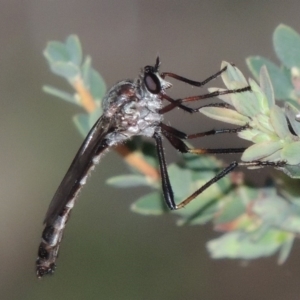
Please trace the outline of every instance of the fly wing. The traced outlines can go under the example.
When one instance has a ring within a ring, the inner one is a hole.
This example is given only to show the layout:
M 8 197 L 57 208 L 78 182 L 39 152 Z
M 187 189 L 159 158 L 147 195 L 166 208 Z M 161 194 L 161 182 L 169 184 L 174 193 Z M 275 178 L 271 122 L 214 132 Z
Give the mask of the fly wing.
M 56 192 L 49 206 L 44 222 L 47 225 L 52 225 L 56 219 L 58 215 L 63 214 L 65 207 L 69 201 L 75 198 L 85 181 L 87 175 L 94 164 L 93 158 L 104 152 L 108 147 L 105 137 L 114 129 L 111 124 L 109 119 L 103 116 L 101 116 L 90 131 L 84 141 L 77 153 Z

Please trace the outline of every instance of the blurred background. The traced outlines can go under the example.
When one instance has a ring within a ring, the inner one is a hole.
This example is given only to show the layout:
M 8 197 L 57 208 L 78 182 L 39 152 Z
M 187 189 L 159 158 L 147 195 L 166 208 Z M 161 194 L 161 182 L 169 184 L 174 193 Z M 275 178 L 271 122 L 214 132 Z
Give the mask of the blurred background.
M 119 190 L 105 185 L 105 180 L 114 175 L 127 173 L 127 167 L 115 152 L 107 154 L 88 182 L 73 212 L 63 240 L 56 273 L 41 280 L 35 277 L 34 265 L 43 227 L 42 222 L 51 199 L 82 141 L 70 118 L 81 109 L 42 93 L 42 85 L 49 84 L 65 89 L 69 88 L 65 82 L 51 73 L 42 53 L 49 40 L 63 40 L 73 32 L 81 38 L 84 53 L 92 56 L 94 68 L 100 72 L 109 87 L 120 79 L 136 77 L 141 67 L 153 63 L 158 53 L 162 59 L 161 71 L 174 72 L 195 80 L 202 80 L 219 70 L 222 59 L 233 62 L 249 77 L 244 58 L 250 55 L 261 55 L 277 62 L 272 46 L 272 33 L 278 24 L 283 23 L 300 32 L 299 15 L 300 1 L 228 1 L 220 0 L 182 1 L 72 0 L 42 0 L 36 1 L 0 0 L 0 104 L 0 145 L 1 184 L 0 193 L 0 299 L 214 299 L 274 299 L 300 299 L 300 246 L 296 244 L 287 262 L 282 266 L 277 266 L 276 257 L 248 262 L 224 260 L 213 261 L 204 247 L 207 241 L 217 235 L 210 226 L 176 227 L 173 216 L 145 217 L 130 212 L 129 205 L 147 191 L 142 189 Z M 168 115 L 167 119 L 173 126 L 189 133 L 197 132 L 219 126 L 208 123 L 205 117 L 193 116 L 177 111 Z M 172 92 L 176 97 L 199 94 L 205 92 L 177 83 Z M 176 152 L 166 145 L 168 163 L 178 158 Z M 198 142 L 204 147 L 213 145 L 212 139 Z M 221 145 L 230 146 L 233 141 L 226 138 Z M 238 140 L 236 146 L 243 145 Z

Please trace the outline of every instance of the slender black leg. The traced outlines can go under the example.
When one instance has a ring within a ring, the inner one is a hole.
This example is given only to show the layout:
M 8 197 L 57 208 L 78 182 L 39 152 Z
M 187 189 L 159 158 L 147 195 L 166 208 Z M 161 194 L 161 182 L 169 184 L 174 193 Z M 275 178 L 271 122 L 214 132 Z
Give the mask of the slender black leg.
M 247 129 L 248 125 L 233 129 L 222 129 L 218 131 L 214 130 L 208 131 L 207 132 L 188 135 L 176 129 L 165 124 L 161 123 L 160 125 L 161 129 L 163 135 L 167 138 L 174 148 L 183 153 L 192 153 L 196 154 L 215 153 L 213 154 L 222 153 L 224 154 L 229 153 L 239 153 L 244 152 L 247 148 L 211 149 L 191 149 L 180 139 L 195 138 L 201 136 L 217 134 L 218 133 L 229 133 L 241 131 Z M 263 167 L 267 166 L 278 167 L 283 166 L 287 163 L 283 161 L 277 162 L 260 161 L 246 162 L 240 162 L 234 161 L 231 163 L 219 173 L 188 197 L 176 206 L 175 205 L 175 209 L 179 209 L 185 206 L 199 195 L 209 187 L 224 177 L 238 167 Z M 171 184 L 168 188 L 171 189 Z M 168 180 L 168 181 L 170 185 L 169 179 Z M 166 168 L 164 171 L 166 172 Z
M 164 78 L 168 76 L 183 82 L 190 84 L 190 85 L 199 87 L 203 86 L 209 82 L 215 79 L 228 69 L 226 65 L 225 67 L 216 73 L 209 77 L 203 81 L 199 82 L 192 80 L 186 78 L 173 73 L 168 72 L 164 72 L 159 75 L 163 78 Z
M 187 139 L 192 139 L 196 138 L 201 137 L 212 135 L 227 133 L 235 133 L 240 132 L 246 129 L 250 128 L 250 126 L 249 125 L 245 125 L 237 128 L 221 129 L 212 129 L 212 130 L 200 133 L 193 134 L 187 135 Z
M 252 91 L 250 86 L 246 86 L 246 87 L 238 89 L 228 90 L 217 91 L 197 96 L 193 96 L 180 99 L 173 99 L 170 97 L 164 94 L 160 95 L 164 98 L 171 103 L 167 105 L 161 109 L 160 109 L 159 113 L 162 114 L 166 113 L 172 110 L 177 107 L 183 109 L 188 112 L 193 113 L 199 112 L 199 108 L 200 109 L 204 107 L 223 107 L 228 108 L 228 105 L 223 103 L 211 104 L 206 105 L 196 108 L 190 108 L 181 104 L 184 103 L 198 101 L 223 95 L 235 93 L 240 93 L 248 91 Z
M 188 197 L 176 206 L 176 210 L 182 208 L 192 201 L 209 187 L 221 179 L 238 167 L 263 167 L 268 166 L 277 167 L 284 166 L 286 163 L 282 161 L 278 162 L 259 161 L 247 162 L 239 162 L 233 161 L 230 165 L 223 169 L 223 170 L 210 180 Z
M 177 205 L 176 205 L 174 201 L 174 197 L 168 173 L 165 159 L 163 149 L 161 136 L 156 132 L 153 136 L 156 142 L 157 150 L 159 161 L 160 169 L 162 180 L 162 184 L 163 192 L 166 203 L 171 210 L 183 208 L 185 206 L 193 200 L 199 195 L 212 185 L 224 177 L 238 167 L 266 167 L 264 166 L 281 167 L 287 164 L 285 161 L 274 162 L 264 161 L 240 162 L 234 161 L 231 163 L 219 173 L 192 194 Z M 176 129 L 161 123 L 161 127 L 162 133 L 170 142 L 174 148 L 183 153 L 205 154 L 206 153 L 239 153 L 244 152 L 246 148 L 217 149 L 191 149 L 179 138 L 184 138 L 188 136 L 184 133 Z M 235 130 L 243 130 L 242 127 Z M 218 133 L 226 133 L 222 131 Z
M 219 173 L 217 175 L 207 182 L 201 187 L 188 197 L 177 205 L 176 208 L 177 209 L 178 209 L 182 208 L 193 200 L 200 194 L 203 192 L 213 184 L 215 183 L 224 177 L 229 173 L 233 171 L 238 165 L 239 164 L 235 161 L 233 161 L 230 165 L 225 168 Z
M 247 148 L 231 148 L 203 149 L 204 148 L 193 149 L 189 148 L 181 139 L 187 139 L 190 137 L 189 136 L 182 132 L 174 128 L 161 123 L 160 125 L 162 132 L 163 135 L 168 139 L 172 146 L 180 152 L 183 153 L 191 153 L 199 155 L 202 154 L 225 154 L 240 153 L 244 152 Z M 199 133 L 197 134 L 191 135 L 192 137 L 190 138 L 195 138 L 201 136 L 199 135 L 205 136 L 205 133 Z M 205 132 L 207 133 L 212 134 L 213 134 L 211 130 L 210 132 Z M 226 133 L 222 131 L 218 133 Z
M 162 98 L 166 100 L 171 103 L 172 104 L 170 104 L 159 110 L 160 115 L 161 114 L 165 114 L 164 113 L 168 112 L 176 107 L 177 107 L 185 111 L 190 113 L 194 113 L 194 112 L 193 108 L 191 108 L 182 104 L 165 94 L 160 94 Z M 166 111 L 165 107 L 169 107 L 168 108 Z M 172 105 L 172 106 L 170 109 L 169 106 Z
M 171 98 L 166 95 L 162 94 L 162 97 L 172 103 L 171 104 L 162 109 L 161 112 L 162 114 L 167 112 L 177 107 L 189 112 L 192 113 L 198 112 L 200 108 L 194 109 L 187 107 L 181 103 L 195 101 L 215 97 L 221 95 L 233 93 L 237 93 L 251 90 L 250 86 L 246 87 L 241 89 L 229 90 L 221 92 L 215 91 L 217 92 L 209 93 L 204 95 L 175 100 Z M 186 78 L 170 72 L 164 72 L 159 75 L 163 78 L 170 77 L 175 79 L 197 87 L 201 87 L 220 76 L 224 72 L 227 70 L 227 66 L 206 79 L 200 82 L 192 80 Z M 213 104 L 208 106 L 214 106 Z
M 162 185 L 163 193 L 165 201 L 168 207 L 172 210 L 176 209 L 176 205 L 174 200 L 174 196 L 169 177 L 163 149 L 162 141 L 161 136 L 157 133 L 156 132 L 153 136 L 156 142 L 156 145 L 159 162 Z
M 192 139 L 207 136 L 219 134 L 230 133 L 235 133 L 240 132 L 249 128 L 250 128 L 249 124 L 235 128 L 231 128 L 223 129 L 225 128 L 219 129 L 214 129 L 204 132 L 192 134 L 187 135 L 187 134 L 176 129 L 163 123 L 159 124 L 163 130 L 167 132 L 167 133 L 176 137 L 180 139 Z

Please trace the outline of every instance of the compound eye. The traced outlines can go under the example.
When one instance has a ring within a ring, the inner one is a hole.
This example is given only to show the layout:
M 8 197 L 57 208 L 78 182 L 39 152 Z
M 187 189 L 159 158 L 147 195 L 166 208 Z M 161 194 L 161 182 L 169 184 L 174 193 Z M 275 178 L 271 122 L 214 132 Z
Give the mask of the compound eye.
M 144 69 L 145 74 L 146 73 L 150 73 L 152 71 L 153 72 L 152 68 L 153 69 L 151 66 L 145 66 Z
M 155 74 L 151 73 L 146 73 L 144 77 L 144 82 L 148 91 L 152 93 L 153 94 L 158 94 L 161 90 L 161 85 L 159 79 Z

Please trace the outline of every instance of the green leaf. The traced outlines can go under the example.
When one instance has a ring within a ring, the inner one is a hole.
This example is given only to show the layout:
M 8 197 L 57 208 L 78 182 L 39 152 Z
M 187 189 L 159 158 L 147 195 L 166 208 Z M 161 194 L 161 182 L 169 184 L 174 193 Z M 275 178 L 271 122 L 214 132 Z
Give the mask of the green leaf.
M 299 165 L 300 163 L 300 141 L 296 142 L 295 142 L 285 145 L 281 152 L 282 159 L 286 161 L 288 164 L 293 165 Z
M 239 93 L 235 93 L 231 95 L 231 98 L 233 105 L 238 112 L 245 116 L 253 117 L 259 113 L 260 113 L 260 105 L 259 100 L 253 92 L 247 91 L 248 92 Z M 239 89 L 245 87 L 244 84 L 238 83 L 234 84 L 234 83 L 231 85 L 233 90 L 234 89 Z M 250 83 L 251 85 L 251 80 Z
M 260 103 L 258 97 L 253 92 L 247 91 L 242 93 L 234 93 L 230 94 L 232 104 L 237 111 L 242 115 L 252 117 L 260 112 Z M 222 78 L 224 82 L 228 89 L 233 89 L 231 90 L 244 88 L 249 85 L 246 80 L 242 74 L 238 69 L 231 66 L 232 65 L 227 65 L 227 71 L 222 73 Z M 248 82 L 253 84 L 252 88 L 257 94 L 259 91 L 260 99 L 265 97 L 261 92 L 259 87 L 255 84 L 253 80 Z
M 215 201 L 210 201 L 206 206 L 192 214 L 188 216 L 183 216 L 175 223 L 179 226 L 187 225 L 202 225 L 207 223 L 213 219 L 218 211 L 219 205 L 216 199 Z
M 92 95 L 94 99 L 98 100 L 102 100 L 106 93 L 106 85 L 104 80 L 100 74 L 91 67 L 91 58 L 87 57 L 84 62 L 82 66 L 82 74 L 85 85 L 88 88 Z
M 182 216 L 181 222 L 186 223 L 197 224 L 201 223 L 204 215 L 209 215 L 211 218 L 211 214 L 216 212 L 217 208 L 221 205 L 222 199 L 226 193 L 230 190 L 231 184 L 230 179 L 225 177 L 214 184 L 200 194 L 195 199 L 182 209 L 174 211 L 174 214 Z M 183 200 L 194 192 L 215 176 L 215 173 L 205 179 L 194 181 L 189 184 L 189 193 L 187 193 L 185 197 L 177 200 L 177 204 L 178 203 Z
M 47 85 L 44 85 L 42 89 L 44 92 L 49 94 L 66 101 L 71 103 L 73 104 L 80 105 L 80 104 L 76 97 L 75 97 L 69 93 L 63 91 L 51 86 Z
M 80 76 L 79 69 L 77 66 L 70 62 L 57 62 L 55 63 L 51 63 L 50 67 L 51 67 L 52 72 L 67 79 L 69 81 L 73 81 L 76 77 Z
M 247 207 L 251 201 L 256 198 L 257 193 L 257 189 L 251 188 L 244 186 L 242 186 L 225 196 L 222 200 L 224 204 L 222 209 L 220 210 L 218 214 L 214 220 L 214 224 L 217 225 L 226 223 L 230 222 L 234 220 L 243 214 L 246 213 Z
M 259 160 L 272 154 L 281 149 L 283 146 L 281 141 L 272 141 L 268 142 L 265 142 L 257 144 L 252 145 L 245 150 L 241 158 L 243 161 L 247 162 L 252 161 Z
M 256 101 L 253 103 L 256 108 L 251 110 L 253 110 L 253 116 L 254 116 L 260 113 L 264 114 L 268 114 L 270 109 L 269 102 L 266 96 L 263 92 L 259 85 L 253 80 L 250 77 L 249 82 L 253 94 L 254 94 L 257 101 Z
M 128 175 L 121 175 L 110 178 L 106 180 L 106 183 L 115 187 L 122 188 L 134 187 L 145 186 L 152 186 L 152 181 L 148 179 L 147 178 L 146 176 L 130 174 L 126 174 Z
M 65 44 L 66 46 L 66 48 L 69 54 L 69 58 L 71 62 L 78 66 L 80 66 L 82 62 L 82 50 L 80 42 L 78 36 L 73 34 L 68 37 Z
M 255 128 L 256 129 L 254 129 L 250 128 L 252 129 L 247 129 L 243 131 L 239 132 L 238 133 L 238 137 L 239 137 L 246 140 L 252 141 L 254 142 L 257 136 L 261 134 L 261 131 Z M 269 140 L 268 138 L 267 141 Z
M 93 113 L 87 114 L 89 113 L 81 113 L 74 116 L 73 117 L 73 121 L 75 125 L 79 131 L 81 135 L 85 138 L 91 129 L 92 127 L 99 118 L 100 115 L 99 110 L 101 111 L 101 109 L 96 109 Z
M 268 107 L 269 109 L 273 107 L 274 104 L 275 106 L 274 92 L 270 77 L 266 66 L 265 65 L 261 68 L 260 73 L 259 80 L 261 88 L 263 92 L 267 98 L 268 103 Z
M 91 62 L 91 57 L 89 56 L 87 56 L 84 61 L 81 67 L 81 72 L 84 83 L 85 86 L 89 88 L 90 88 L 91 83 L 90 82 L 90 74 L 92 69 Z
M 170 164 L 172 165 L 168 166 L 168 171 L 172 186 L 175 197 L 175 200 L 179 201 L 183 200 L 184 197 L 187 197 L 190 192 L 191 188 L 192 178 L 192 173 L 190 170 L 179 167 L 177 164 Z
M 200 112 L 208 117 L 212 118 L 216 120 L 236 125 L 241 126 L 243 126 L 249 123 L 249 118 L 245 116 L 234 110 L 225 108 L 213 107 L 204 107 L 199 110 L 199 112 Z
M 278 251 L 281 245 L 278 241 L 278 236 L 280 232 L 274 230 L 270 230 L 259 240 L 253 240 L 251 236 L 242 231 L 229 232 L 216 239 L 212 240 L 207 243 L 207 248 L 212 258 L 216 259 L 225 258 L 253 259 L 258 258 L 264 256 L 269 256 L 273 254 Z
M 256 200 L 252 206 L 252 210 L 261 220 L 263 224 L 267 224 L 272 227 L 287 232 L 295 234 L 300 234 L 300 207 L 296 204 L 292 203 L 292 201 L 288 201 L 280 195 L 278 195 L 274 187 L 262 189 L 259 195 Z M 281 241 L 285 241 L 286 235 L 281 236 Z
M 285 114 L 287 117 L 295 133 L 300 137 L 300 121 L 299 123 L 296 119 L 296 115 L 300 112 L 299 111 L 296 107 L 289 103 L 285 103 Z
M 87 137 L 86 136 L 90 130 L 91 126 L 90 128 L 89 120 L 89 116 L 90 115 L 81 113 L 79 114 L 78 114 L 73 117 L 73 121 L 75 124 L 80 133 L 83 137 Z
M 285 231 L 295 234 L 299 234 L 300 232 L 300 213 L 299 208 L 297 205 L 289 203 L 288 212 L 287 212 L 285 220 L 279 224 L 278 228 L 279 228 Z M 282 199 L 285 201 L 286 201 L 286 199 Z
M 272 125 L 277 135 L 282 139 L 284 139 L 291 135 L 286 119 L 286 117 L 283 111 L 279 106 L 275 105 L 274 105 L 271 110 L 270 113 L 270 122 Z
M 300 179 L 300 165 L 285 165 L 287 166 L 279 167 L 277 168 L 279 169 L 285 173 L 287 175 L 292 178 L 299 179 Z
M 289 27 L 285 25 L 281 24 L 275 29 L 273 37 L 274 48 L 276 53 L 278 57 L 286 67 L 290 68 L 295 67 L 300 67 L 300 36 L 296 31 Z
M 159 215 L 164 214 L 167 210 L 167 209 L 163 201 L 162 196 L 159 192 L 154 192 L 149 194 L 148 194 L 138 199 L 136 202 L 131 205 L 131 210 L 134 212 L 145 215 Z
M 214 172 L 219 169 L 223 167 L 223 165 L 222 161 L 218 159 L 211 155 L 198 155 L 198 156 L 194 154 L 183 154 L 184 163 L 184 167 L 188 169 L 195 170 L 200 177 L 200 174 L 205 174 L 204 171 Z M 199 171 L 202 173 L 197 172 Z
M 269 60 L 265 58 L 258 56 L 253 57 L 249 57 L 246 61 L 249 68 L 255 78 L 259 79 L 260 70 L 264 65 L 266 66 L 272 83 L 274 88 L 275 98 L 279 100 L 286 99 L 292 99 L 293 92 L 294 88 L 291 81 L 290 77 L 288 77 L 286 73 Z
M 262 114 L 258 114 L 252 121 L 250 124 L 254 128 L 262 132 L 263 133 L 267 133 L 271 137 L 275 138 L 276 135 L 277 140 L 278 138 L 275 133 L 274 129 L 271 123 L 270 122 L 270 118 L 269 114 L 266 115 Z
M 81 135 L 85 138 L 91 129 L 93 125 L 94 125 L 101 115 L 101 108 L 97 108 L 95 111 L 89 114 L 87 113 L 81 113 L 74 116 L 73 117 L 73 121 L 79 131 Z
M 103 111 L 101 106 L 97 106 L 97 108 L 91 113 L 89 113 L 89 128 L 93 128 L 92 127 L 100 117 L 102 115 Z M 97 105 L 98 105 L 97 101 L 96 104 Z
M 285 241 L 282 245 L 280 249 L 279 254 L 278 262 L 279 264 L 283 264 L 287 259 L 290 253 L 294 242 L 295 236 L 292 234 L 285 233 L 286 237 Z
M 230 105 L 233 105 L 231 99 L 231 94 L 223 94 L 225 95 L 221 95 L 217 97 L 219 99 Z M 218 92 L 222 92 L 227 90 L 227 89 L 211 87 L 209 89 L 208 87 L 208 92 L 211 93 L 218 91 Z
M 221 65 L 221 69 L 225 67 L 226 65 L 227 69 L 225 73 L 224 71 L 221 76 L 223 81 L 226 86 L 226 87 L 230 89 L 230 86 L 231 82 L 240 82 L 244 87 L 248 85 L 247 81 L 244 76 L 239 69 L 227 62 L 223 61 Z
M 277 228 L 280 228 L 280 225 L 284 223 L 290 213 L 290 204 L 281 197 L 282 196 L 277 195 L 276 191 L 273 187 L 271 188 L 266 188 L 262 189 L 256 200 L 252 206 L 252 210 L 264 223 Z
M 259 143 L 268 142 L 272 140 L 269 134 L 265 133 L 260 133 L 258 134 L 252 138 L 252 141 L 255 143 Z
M 50 42 L 48 42 L 47 46 L 43 53 L 51 66 L 52 63 L 61 62 L 68 62 L 70 58 L 69 59 L 69 54 L 64 44 L 60 42 L 54 41 Z
M 90 84 L 91 82 L 90 91 L 91 93 L 95 100 L 96 99 L 102 100 L 104 97 L 106 93 L 106 86 L 105 82 L 103 78 L 98 72 L 93 69 L 91 70 L 90 79 Z

